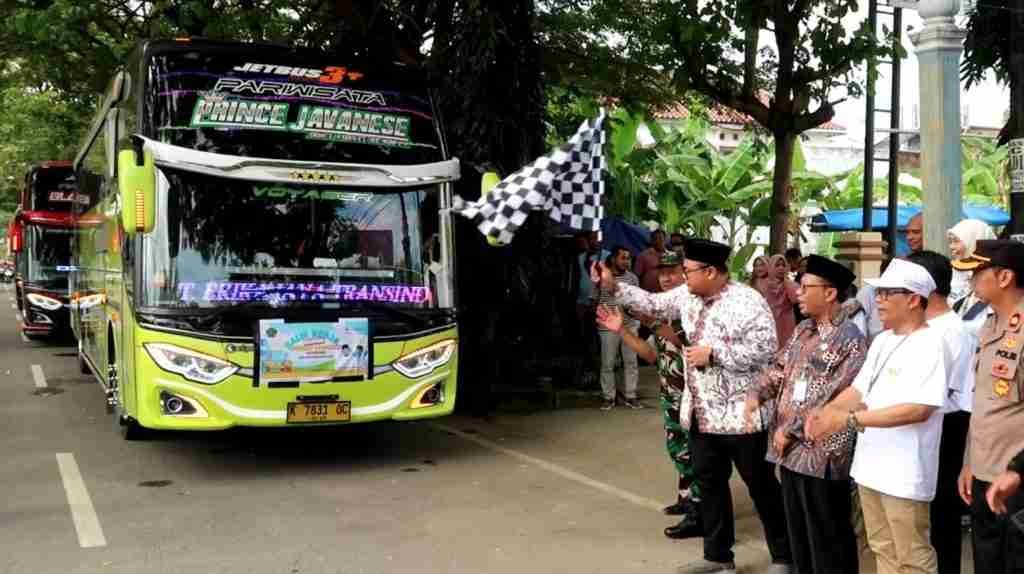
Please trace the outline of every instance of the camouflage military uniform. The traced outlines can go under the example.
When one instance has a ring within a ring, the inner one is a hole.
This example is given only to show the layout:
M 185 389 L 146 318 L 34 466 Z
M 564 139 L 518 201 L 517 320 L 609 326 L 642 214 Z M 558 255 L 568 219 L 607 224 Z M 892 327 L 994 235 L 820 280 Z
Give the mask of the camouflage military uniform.
M 666 449 L 679 475 L 678 488 L 680 500 L 688 500 L 699 503 L 700 493 L 691 459 L 689 432 L 680 425 L 680 407 L 684 394 L 688 392 L 685 382 L 685 363 L 681 350 L 663 337 L 656 336 L 657 365 L 660 381 L 660 403 L 666 435 Z M 682 338 L 681 324 L 677 321 L 672 323 L 672 329 Z

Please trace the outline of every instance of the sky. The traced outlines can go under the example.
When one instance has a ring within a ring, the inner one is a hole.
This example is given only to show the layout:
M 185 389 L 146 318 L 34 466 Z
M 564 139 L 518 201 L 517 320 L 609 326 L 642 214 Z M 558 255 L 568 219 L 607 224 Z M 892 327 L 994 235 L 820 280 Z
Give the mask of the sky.
M 1002 127 L 1004 123 L 1003 116 L 1009 105 L 1009 90 L 991 78 L 982 84 L 975 86 L 968 92 L 961 90 L 961 109 L 968 115 L 971 127 Z M 908 30 L 915 31 L 923 27 L 922 20 L 915 10 L 903 10 L 903 44 L 907 54 L 901 64 L 901 106 L 903 110 L 901 122 L 903 128 L 914 128 L 915 108 L 919 101 L 919 71 L 916 54 Z M 846 127 L 850 136 L 862 138 L 864 133 L 865 103 L 864 98 L 845 102 L 837 107 L 837 114 L 834 121 Z M 876 108 L 888 108 L 891 80 L 890 67 L 883 65 L 880 69 L 881 76 L 876 86 Z M 855 26 L 867 16 L 867 1 L 863 5 L 859 14 L 851 20 L 851 26 Z M 876 115 L 876 126 L 888 127 L 889 115 L 880 113 Z M 891 27 L 891 16 L 879 15 L 879 25 L 887 24 Z

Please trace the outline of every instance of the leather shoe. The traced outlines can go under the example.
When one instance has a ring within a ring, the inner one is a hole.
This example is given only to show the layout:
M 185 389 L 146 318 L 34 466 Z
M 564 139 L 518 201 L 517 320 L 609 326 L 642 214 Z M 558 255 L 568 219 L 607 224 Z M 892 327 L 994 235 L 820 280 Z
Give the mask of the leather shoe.
M 663 508 L 663 513 L 672 516 L 679 516 L 687 513 L 690 505 L 684 500 L 678 500 L 673 504 Z
M 689 499 L 680 499 L 672 505 L 663 508 L 663 513 L 667 515 L 678 516 L 689 514 L 699 515 L 699 510 L 696 503 Z
M 691 514 L 686 514 L 678 524 L 666 528 L 664 531 L 665 536 L 671 539 L 683 539 L 703 537 L 703 529 L 698 516 Z

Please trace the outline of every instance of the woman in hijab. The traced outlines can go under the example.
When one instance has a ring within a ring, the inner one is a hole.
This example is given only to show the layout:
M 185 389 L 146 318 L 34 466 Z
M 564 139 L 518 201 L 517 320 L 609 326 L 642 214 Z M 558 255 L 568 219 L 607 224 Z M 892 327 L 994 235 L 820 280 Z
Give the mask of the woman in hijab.
M 985 321 L 987 305 L 976 297 L 970 282 L 972 271 L 961 271 L 954 269 L 949 299 L 954 309 L 964 321 L 971 332 L 976 335 Z M 989 239 L 995 239 L 995 235 L 990 226 L 977 219 L 966 219 L 958 223 L 947 232 L 951 256 L 955 260 L 966 259 L 973 254 L 978 240 Z
M 751 286 L 765 298 L 774 315 L 779 348 L 783 347 L 787 342 L 795 329 L 796 323 L 793 307 L 797 302 L 797 285 L 788 278 L 789 267 L 784 255 L 775 255 L 770 257 L 761 256 L 754 260 Z

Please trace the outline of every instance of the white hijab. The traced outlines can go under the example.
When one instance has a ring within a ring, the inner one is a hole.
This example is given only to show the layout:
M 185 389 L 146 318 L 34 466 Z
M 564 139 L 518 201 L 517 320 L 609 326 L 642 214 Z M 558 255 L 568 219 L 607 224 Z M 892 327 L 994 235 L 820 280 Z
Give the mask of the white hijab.
M 961 221 L 948 230 L 948 234 L 952 235 L 959 239 L 965 246 L 965 258 L 970 257 L 974 253 L 978 240 L 997 239 L 991 227 L 987 224 L 980 220 L 974 219 L 966 219 Z
M 970 257 L 976 249 L 978 240 L 993 239 L 997 238 L 991 227 L 982 221 L 975 219 L 967 219 L 959 222 L 948 231 L 949 235 L 954 236 L 964 244 L 964 258 Z M 966 301 L 961 304 L 960 313 L 962 317 L 977 300 L 972 291 L 970 282 L 971 272 L 954 270 L 951 283 L 951 291 L 948 300 L 952 306 L 957 301 L 966 297 Z

